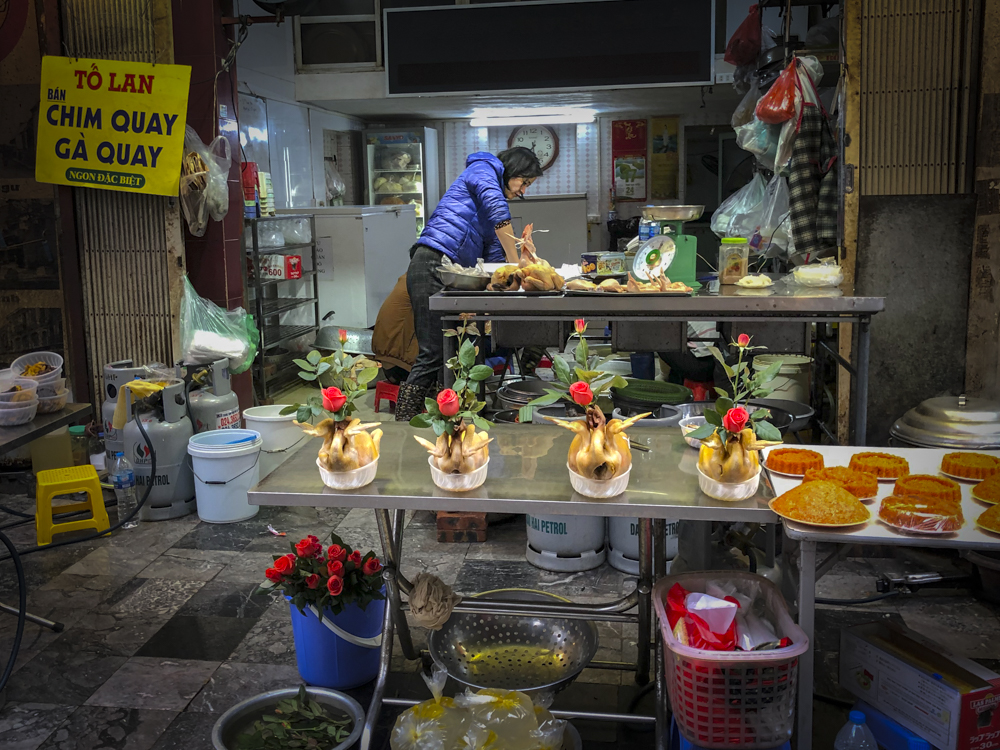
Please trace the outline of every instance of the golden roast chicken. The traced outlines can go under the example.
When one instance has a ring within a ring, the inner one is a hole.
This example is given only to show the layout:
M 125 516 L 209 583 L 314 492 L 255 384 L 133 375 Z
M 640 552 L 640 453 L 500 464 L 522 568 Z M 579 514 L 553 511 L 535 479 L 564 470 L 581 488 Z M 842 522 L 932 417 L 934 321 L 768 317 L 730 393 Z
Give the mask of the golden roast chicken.
M 614 419 L 607 421 L 600 408 L 592 406 L 587 409 L 586 419 L 571 421 L 550 417 L 544 418 L 575 433 L 568 454 L 569 469 L 585 478 L 603 481 L 611 479 L 629 470 L 632 460 L 628 437 L 624 431 L 649 414 L 643 413 L 624 420 Z
M 307 434 L 325 438 L 318 455 L 321 464 L 331 472 L 344 472 L 354 470 L 370 464 L 379 457 L 379 445 L 383 433 L 379 428 L 368 434 L 368 429 L 378 427 L 379 423 L 362 424 L 360 419 L 345 420 L 338 422 L 328 417 L 314 426 L 296 422 Z

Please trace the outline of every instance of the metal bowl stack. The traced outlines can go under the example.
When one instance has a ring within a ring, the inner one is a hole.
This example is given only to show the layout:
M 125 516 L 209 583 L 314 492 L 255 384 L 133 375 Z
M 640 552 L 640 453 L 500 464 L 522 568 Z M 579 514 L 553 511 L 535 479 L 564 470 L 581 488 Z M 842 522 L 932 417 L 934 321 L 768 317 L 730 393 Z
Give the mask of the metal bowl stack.
M 467 291 L 481 291 L 485 290 L 491 280 L 491 276 L 483 276 L 459 274 L 443 271 L 441 271 L 441 277 L 442 281 L 447 288 L 451 289 Z

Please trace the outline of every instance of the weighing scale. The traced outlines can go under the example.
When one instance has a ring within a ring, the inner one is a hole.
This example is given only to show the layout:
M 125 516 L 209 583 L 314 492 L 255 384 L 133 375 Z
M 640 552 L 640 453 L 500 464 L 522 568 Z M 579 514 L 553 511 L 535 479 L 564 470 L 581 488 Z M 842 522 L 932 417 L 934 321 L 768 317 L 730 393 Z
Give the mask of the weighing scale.
M 636 252 L 631 275 L 648 282 L 651 272 L 655 275 L 659 270 L 672 281 L 680 281 L 695 289 L 701 288 L 701 284 L 696 281 L 697 238 L 683 233 L 684 222 L 700 219 L 705 206 L 646 206 L 642 211 L 643 221 L 640 226 L 640 240 L 644 240 Z M 650 234 L 648 238 L 643 237 L 644 230 Z

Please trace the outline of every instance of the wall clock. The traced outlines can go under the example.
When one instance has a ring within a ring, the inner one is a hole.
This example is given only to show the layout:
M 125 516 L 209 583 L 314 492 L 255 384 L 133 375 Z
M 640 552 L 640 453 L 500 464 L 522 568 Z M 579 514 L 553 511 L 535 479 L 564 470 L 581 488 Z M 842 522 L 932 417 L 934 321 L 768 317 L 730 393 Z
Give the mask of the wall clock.
M 508 141 L 508 148 L 519 147 L 525 147 L 530 149 L 536 154 L 543 170 L 547 170 L 555 161 L 559 152 L 559 143 L 557 135 L 552 128 L 542 125 L 524 125 L 516 128 L 511 134 Z

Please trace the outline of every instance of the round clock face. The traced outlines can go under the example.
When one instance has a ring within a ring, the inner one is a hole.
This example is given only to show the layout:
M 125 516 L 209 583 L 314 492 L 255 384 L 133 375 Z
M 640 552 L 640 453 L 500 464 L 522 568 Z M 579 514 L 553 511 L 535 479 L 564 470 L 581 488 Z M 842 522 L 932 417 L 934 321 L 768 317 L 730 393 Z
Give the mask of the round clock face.
M 508 148 L 525 147 L 530 149 L 536 154 L 543 170 L 548 169 L 554 162 L 558 155 L 559 149 L 558 138 L 553 129 L 543 125 L 525 125 L 517 128 L 512 132 L 508 142 Z

